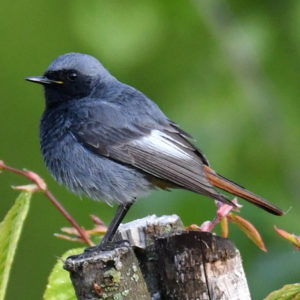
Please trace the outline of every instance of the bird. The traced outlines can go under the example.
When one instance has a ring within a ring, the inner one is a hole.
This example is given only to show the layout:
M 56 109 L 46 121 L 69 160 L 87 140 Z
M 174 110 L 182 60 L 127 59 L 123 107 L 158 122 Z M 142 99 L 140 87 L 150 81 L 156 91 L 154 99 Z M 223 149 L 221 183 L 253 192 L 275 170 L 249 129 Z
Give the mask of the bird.
M 43 76 L 32 76 L 24 79 L 43 85 L 46 103 L 40 123 L 40 142 L 42 154 L 47 168 L 59 184 L 63 184 L 71 191 L 80 195 L 85 194 L 92 199 L 105 201 L 109 204 L 117 203 L 118 207 L 114 217 L 107 230 L 106 234 L 97 248 L 101 250 L 112 244 L 119 225 L 136 199 L 146 195 L 156 189 L 168 190 L 177 188 L 191 191 L 230 205 L 234 205 L 219 189 L 223 190 L 242 198 L 275 215 L 283 215 L 284 211 L 275 205 L 214 171 L 203 152 L 193 144 L 192 137 L 164 114 L 157 104 L 140 91 L 131 86 L 121 82 L 115 77 L 92 55 L 73 52 L 59 56 L 51 63 Z

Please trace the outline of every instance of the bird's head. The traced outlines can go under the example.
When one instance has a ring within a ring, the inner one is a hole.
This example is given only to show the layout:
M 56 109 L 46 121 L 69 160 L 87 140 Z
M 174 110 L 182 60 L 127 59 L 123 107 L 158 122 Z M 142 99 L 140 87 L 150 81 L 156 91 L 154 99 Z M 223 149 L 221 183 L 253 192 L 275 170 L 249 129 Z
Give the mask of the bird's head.
M 52 62 L 46 71 L 43 76 L 37 76 L 27 77 L 26 80 L 36 83 L 42 84 L 44 87 L 47 107 L 63 102 L 75 99 L 80 99 L 85 97 L 91 95 L 96 87 L 100 89 L 110 82 L 116 80 L 103 66 L 97 59 L 90 55 L 78 53 L 68 53 L 58 57 Z

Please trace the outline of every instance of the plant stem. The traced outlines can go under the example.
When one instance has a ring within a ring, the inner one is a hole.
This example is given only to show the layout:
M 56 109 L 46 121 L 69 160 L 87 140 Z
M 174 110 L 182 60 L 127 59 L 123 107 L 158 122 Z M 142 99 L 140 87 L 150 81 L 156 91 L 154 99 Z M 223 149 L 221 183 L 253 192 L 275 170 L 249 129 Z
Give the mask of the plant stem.
M 36 184 L 38 188 L 38 191 L 42 191 L 47 197 L 56 207 L 78 232 L 82 239 L 86 243 L 90 246 L 91 246 L 95 245 L 93 243 L 86 232 L 75 220 L 67 211 L 63 206 L 48 189 L 46 184 L 44 180 L 37 174 L 31 171 L 23 171 L 12 167 L 7 165 L 1 160 L 0 161 L 0 170 L 6 170 L 17 174 L 25 177 Z

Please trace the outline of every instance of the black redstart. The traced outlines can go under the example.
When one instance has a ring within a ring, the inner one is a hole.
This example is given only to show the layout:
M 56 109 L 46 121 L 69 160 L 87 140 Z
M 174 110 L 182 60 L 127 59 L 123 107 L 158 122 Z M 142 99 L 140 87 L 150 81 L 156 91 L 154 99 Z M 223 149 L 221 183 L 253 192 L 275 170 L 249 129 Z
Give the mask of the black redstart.
M 208 161 L 202 152 L 190 142 L 191 136 L 181 129 L 165 115 L 155 103 L 142 93 L 134 88 L 119 81 L 109 73 L 97 59 L 87 54 L 69 53 L 55 59 L 43 76 L 25 78 L 29 81 L 42 84 L 45 90 L 46 106 L 40 125 L 40 137 L 42 153 L 46 164 L 55 179 L 77 194 L 85 193 L 91 198 L 109 203 L 118 203 L 119 207 L 99 247 L 103 249 L 113 238 L 116 231 L 125 214 L 136 199 L 155 189 L 181 188 L 195 192 L 225 203 L 231 203 L 229 199 L 218 191 L 216 187 L 238 196 L 276 215 L 283 215 L 283 211 L 274 205 L 237 184 L 223 177 L 210 168 Z

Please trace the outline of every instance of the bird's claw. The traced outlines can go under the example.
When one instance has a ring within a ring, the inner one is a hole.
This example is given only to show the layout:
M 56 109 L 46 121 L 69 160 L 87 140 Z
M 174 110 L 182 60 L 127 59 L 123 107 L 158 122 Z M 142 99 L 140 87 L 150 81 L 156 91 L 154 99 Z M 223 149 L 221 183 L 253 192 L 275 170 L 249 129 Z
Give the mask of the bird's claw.
M 100 242 L 98 245 L 91 247 L 89 247 L 85 249 L 85 253 L 97 252 L 102 251 L 111 251 L 117 248 L 126 247 L 126 248 L 130 248 L 131 246 L 129 241 L 127 240 L 120 240 L 118 241 L 108 242 L 104 243 Z

